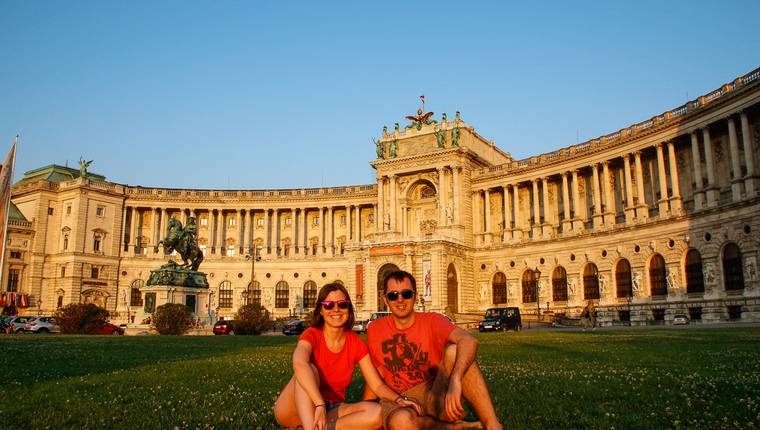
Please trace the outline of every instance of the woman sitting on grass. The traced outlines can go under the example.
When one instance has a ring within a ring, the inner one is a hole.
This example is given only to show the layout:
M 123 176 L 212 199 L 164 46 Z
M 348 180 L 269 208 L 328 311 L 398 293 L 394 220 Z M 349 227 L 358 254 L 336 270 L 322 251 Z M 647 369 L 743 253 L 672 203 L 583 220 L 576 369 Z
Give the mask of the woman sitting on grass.
M 301 427 L 306 430 L 329 430 L 339 428 L 362 429 L 380 429 L 382 425 L 380 405 L 374 402 L 345 403 L 345 389 L 349 385 L 356 364 L 358 363 L 367 385 L 382 397 L 405 406 L 411 406 L 420 413 L 417 403 L 405 400 L 383 383 L 372 362 L 366 345 L 351 329 L 354 322 L 354 310 L 347 291 L 341 284 L 331 283 L 321 288 L 313 314 L 311 326 L 300 337 L 293 355 L 294 375 L 282 391 L 274 406 L 274 415 L 279 424 L 290 429 Z

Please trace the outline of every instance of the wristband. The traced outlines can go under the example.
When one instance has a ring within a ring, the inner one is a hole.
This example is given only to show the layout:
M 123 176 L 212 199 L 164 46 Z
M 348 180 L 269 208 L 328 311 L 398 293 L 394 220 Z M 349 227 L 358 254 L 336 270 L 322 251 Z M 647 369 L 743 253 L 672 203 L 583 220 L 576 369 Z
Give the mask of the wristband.
M 394 401 L 396 403 L 398 403 L 399 400 L 403 400 L 407 401 L 409 400 L 407 396 L 403 396 L 399 395 Z
M 323 407 L 327 406 L 323 403 L 321 404 L 319 404 L 315 405 L 315 409 L 319 407 Z

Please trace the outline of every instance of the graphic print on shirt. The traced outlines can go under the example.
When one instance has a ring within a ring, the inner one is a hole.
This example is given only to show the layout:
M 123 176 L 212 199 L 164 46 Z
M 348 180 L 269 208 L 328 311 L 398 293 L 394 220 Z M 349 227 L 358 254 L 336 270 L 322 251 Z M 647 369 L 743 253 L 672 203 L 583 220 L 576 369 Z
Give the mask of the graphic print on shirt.
M 434 372 L 428 359 L 428 352 L 421 350 L 419 345 L 408 341 L 405 333 L 395 333 L 391 339 L 385 340 L 382 344 L 383 361 L 385 366 L 392 375 L 391 388 L 399 392 L 405 391 L 409 388 L 432 379 L 432 372 Z

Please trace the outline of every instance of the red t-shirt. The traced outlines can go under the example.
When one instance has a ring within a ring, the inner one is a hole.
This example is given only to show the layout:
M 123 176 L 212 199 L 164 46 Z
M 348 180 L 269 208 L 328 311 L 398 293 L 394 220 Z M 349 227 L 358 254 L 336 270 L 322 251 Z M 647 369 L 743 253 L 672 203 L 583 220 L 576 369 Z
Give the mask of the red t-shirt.
M 299 339 L 308 342 L 312 347 L 311 360 L 318 369 L 320 382 L 319 390 L 324 400 L 332 403 L 345 401 L 345 388 L 349 385 L 355 366 L 368 352 L 367 345 L 353 332 L 348 329 L 345 333 L 345 343 L 342 350 L 337 353 L 330 351 L 326 343 L 323 331 L 317 328 L 311 327 L 302 333 Z
M 380 371 L 381 376 L 389 387 L 398 393 L 402 393 L 415 386 L 432 380 L 442 359 L 443 352 L 448 338 L 455 326 L 440 314 L 416 312 L 414 324 L 405 330 L 400 330 L 396 328 L 393 317 L 389 316 L 376 320 L 368 327 L 368 342 L 371 356 L 373 363 Z

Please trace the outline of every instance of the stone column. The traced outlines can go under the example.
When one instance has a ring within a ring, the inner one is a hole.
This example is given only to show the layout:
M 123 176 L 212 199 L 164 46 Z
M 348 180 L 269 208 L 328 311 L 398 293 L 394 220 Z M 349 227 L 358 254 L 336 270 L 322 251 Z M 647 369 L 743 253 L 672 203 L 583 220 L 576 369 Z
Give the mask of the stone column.
M 157 249 L 159 248 L 158 243 L 161 239 L 160 234 L 160 229 L 161 219 L 160 221 L 161 209 L 159 208 L 152 208 L 151 213 L 153 218 L 152 222 L 153 232 L 153 236 L 152 247 L 154 254 L 158 254 L 159 250 Z
M 504 236 L 502 240 L 506 243 L 511 237 L 512 225 L 510 199 L 510 194 L 509 187 L 510 186 L 506 185 L 502 187 L 503 189 L 503 195 L 504 227 Z
M 291 208 L 291 246 L 289 258 L 294 258 L 297 252 L 298 245 L 297 228 L 297 208 Z
M 656 147 L 658 170 L 658 175 L 660 195 L 660 199 L 658 202 L 659 214 L 660 218 L 667 217 L 670 213 L 666 174 L 662 143 L 658 143 Z
M 123 209 L 120 234 L 121 234 L 120 240 L 118 244 L 119 248 L 120 252 L 123 247 L 125 252 L 128 250 L 128 242 L 127 237 L 128 239 L 127 224 L 127 216 L 129 212 L 129 207 L 124 204 Z
M 408 217 L 407 209 L 406 205 L 402 203 L 401 206 L 401 227 L 402 237 L 407 237 L 408 235 L 408 221 L 407 217 Z
M 647 220 L 649 216 L 649 210 L 644 191 L 643 176 L 643 168 L 641 160 L 641 151 L 635 151 L 635 163 L 638 199 L 637 212 L 637 217 L 642 221 Z
M 519 183 L 512 184 L 514 197 L 513 196 L 514 216 L 514 224 L 513 237 L 516 241 L 522 239 L 523 235 L 522 226 L 520 221 L 519 200 Z
M 168 218 L 168 212 L 166 208 L 161 208 L 160 228 L 159 231 L 159 240 L 163 239 L 166 233 L 167 224 Z
M 384 178 L 382 175 L 378 180 L 378 201 L 376 205 L 375 212 L 375 216 L 376 232 L 381 232 L 385 230 L 384 213 Z
M 328 221 L 326 225 L 327 230 L 328 244 L 328 253 L 331 257 L 335 255 L 335 246 L 334 223 L 334 206 L 330 206 L 327 210 Z
M 265 207 L 264 212 L 264 227 L 263 248 L 263 253 L 267 254 L 267 255 L 271 254 L 270 231 L 270 226 L 269 209 Z
M 740 201 L 742 198 L 742 192 L 743 178 L 741 170 L 740 156 L 738 146 L 738 141 L 735 123 L 733 117 L 729 116 L 727 119 L 728 124 L 730 155 L 732 170 L 732 177 L 731 181 L 732 197 L 733 201 Z
M 550 203 L 549 198 L 548 181 L 548 177 L 541 178 L 542 182 L 542 201 L 544 217 L 544 223 L 542 226 L 542 234 L 548 238 L 552 233 L 554 222 L 553 212 Z
M 477 190 L 472 193 L 472 216 L 473 220 L 472 223 L 473 233 L 476 240 L 476 244 L 478 244 L 478 238 L 483 238 L 484 232 L 483 218 L 481 215 L 480 210 L 481 190 Z
M 569 172 L 565 171 L 561 173 L 562 180 L 563 210 L 564 213 L 562 223 L 562 229 L 563 233 L 569 232 L 571 228 L 570 209 L 570 202 L 568 184 L 568 173 Z
M 690 133 L 691 141 L 692 156 L 695 187 L 693 194 L 694 196 L 695 210 L 700 210 L 704 207 L 705 201 L 705 195 L 701 167 L 701 160 L 697 131 L 693 131 Z
M 609 161 L 605 161 L 602 163 L 603 169 L 602 179 L 605 211 L 604 212 L 604 223 L 610 228 L 614 226 L 616 222 L 616 216 L 617 210 L 614 192 L 613 177 L 611 176 L 611 172 L 609 168 Z
M 390 179 L 390 199 L 391 199 L 389 207 L 390 211 L 390 230 L 396 232 L 397 204 L 397 175 L 392 175 Z
M 490 244 L 491 242 L 493 231 L 491 220 L 490 201 L 490 193 L 489 189 L 484 189 L 484 203 L 483 208 L 485 219 L 485 223 L 484 234 L 486 243 Z
M 758 191 L 757 176 L 755 168 L 754 152 L 751 139 L 752 139 L 747 113 L 743 111 L 740 114 L 740 118 L 742 130 L 742 140 L 747 170 L 747 174 L 744 179 L 745 189 L 745 197 L 749 199 L 755 197 Z
M 582 214 L 585 213 L 585 209 L 582 213 L 581 208 L 585 208 L 585 204 L 580 201 L 579 192 L 578 173 L 578 169 L 574 169 L 572 172 L 572 184 L 573 188 L 572 192 L 573 196 L 573 210 L 574 216 L 572 222 L 574 231 L 582 231 L 584 228 L 585 217 L 582 217 Z
M 319 211 L 319 240 L 320 242 L 317 248 L 317 254 L 322 255 L 326 249 L 326 208 L 320 206 Z
M 598 170 L 599 164 L 595 163 L 591 166 L 592 170 L 592 179 L 594 211 L 593 218 L 593 225 L 594 229 L 600 228 L 602 224 L 602 210 L 601 195 Z
M 346 205 L 346 241 L 347 243 L 352 241 L 353 229 L 352 227 L 353 205 Z
M 672 196 L 670 198 L 670 209 L 672 215 L 678 215 L 682 214 L 682 206 L 677 161 L 674 141 L 669 141 L 668 146 L 669 168 L 670 172 Z
M 715 172 L 714 155 L 710 136 L 709 127 L 705 127 L 703 130 L 703 139 L 708 183 L 706 191 L 707 202 L 707 206 L 710 207 L 716 206 L 719 200 L 719 191 L 715 177 Z
M 245 212 L 246 224 L 246 228 L 244 234 L 244 240 L 245 252 L 250 255 L 254 257 L 253 250 L 254 247 L 253 242 L 253 234 L 254 230 L 253 219 L 253 210 L 246 209 Z
M 361 234 L 360 230 L 361 222 L 361 205 L 357 205 L 356 207 L 355 214 L 356 220 L 354 224 L 354 241 L 357 243 L 361 242 Z
M 541 228 L 540 227 L 541 223 L 540 214 L 540 200 L 538 187 L 539 179 L 535 177 L 532 181 L 532 196 L 533 205 L 532 209 L 533 215 L 533 221 L 531 224 L 531 229 L 533 238 L 535 239 L 540 237 Z
M 626 196 L 625 212 L 626 218 L 626 223 L 633 223 L 635 216 L 635 210 L 633 194 L 632 178 L 631 173 L 630 158 L 630 154 L 626 154 L 623 156 L 624 162 L 625 192 Z
M 438 214 L 439 218 L 438 225 L 443 227 L 446 223 L 445 204 L 446 206 L 445 197 L 445 187 L 444 170 L 441 166 L 437 168 L 438 178 L 438 203 L 439 201 Z
M 460 192 L 461 194 L 460 185 L 460 174 L 458 166 L 453 166 L 452 169 L 453 191 L 453 217 L 455 225 L 461 225 L 460 216 Z
M 130 224 L 129 243 L 132 244 L 131 251 L 131 255 L 135 255 L 135 248 L 139 243 L 136 237 L 135 238 L 137 219 L 137 212 L 136 207 L 132 206 L 131 209 Z
M 303 251 L 304 257 L 310 253 L 309 240 L 309 235 L 308 233 L 309 231 L 307 207 L 302 208 L 303 230 Z

